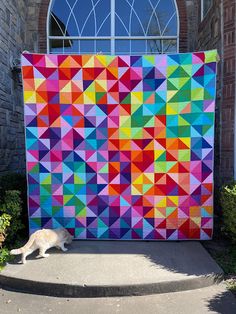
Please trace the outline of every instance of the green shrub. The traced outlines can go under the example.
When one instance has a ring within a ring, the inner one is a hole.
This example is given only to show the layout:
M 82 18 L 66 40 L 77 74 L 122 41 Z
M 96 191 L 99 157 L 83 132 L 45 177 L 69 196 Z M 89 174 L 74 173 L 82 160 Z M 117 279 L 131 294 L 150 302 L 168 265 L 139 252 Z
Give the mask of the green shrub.
M 0 204 L 4 204 L 7 192 L 7 191 L 14 190 L 16 190 L 20 192 L 21 205 L 22 209 L 20 216 L 21 221 L 24 226 L 24 228 L 19 231 L 21 237 L 27 237 L 28 233 L 28 220 L 27 199 L 27 185 L 26 176 L 25 174 L 9 172 L 10 173 L 0 176 Z
M 225 186 L 221 189 L 221 201 L 223 220 L 223 230 L 227 236 L 229 236 L 232 241 L 232 242 L 236 242 L 236 184 L 233 184 Z
M 1 271 L 7 262 L 12 260 L 14 257 L 10 255 L 10 251 L 6 248 L 2 248 L 1 250 L 0 248 L 0 271 Z
M 12 255 L 11 257 L 9 251 L 12 247 L 20 246 L 22 240 L 27 234 L 28 219 L 27 210 L 27 191 L 26 176 L 21 174 L 15 173 L 9 173 L 3 176 L 0 176 L 0 271 L 8 261 L 12 259 Z
M 0 205 L 0 232 L 4 235 L 5 239 L 5 244 L 10 245 L 15 241 L 16 241 L 19 235 L 19 231 L 23 229 L 24 227 L 21 220 L 22 208 L 22 201 L 20 196 L 20 192 L 15 190 L 11 190 L 13 191 L 6 191 L 5 196 L 3 200 Z

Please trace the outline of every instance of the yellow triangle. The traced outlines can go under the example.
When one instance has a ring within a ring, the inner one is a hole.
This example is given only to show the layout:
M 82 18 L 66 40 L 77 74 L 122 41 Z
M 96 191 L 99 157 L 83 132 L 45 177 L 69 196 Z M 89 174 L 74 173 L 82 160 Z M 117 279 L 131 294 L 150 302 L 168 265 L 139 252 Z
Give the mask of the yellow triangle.
M 36 103 L 36 92 L 34 91 L 25 91 L 24 94 L 24 102 L 27 103 Z
M 131 194 L 134 195 L 140 195 L 143 193 L 141 192 L 132 185 L 131 188 Z
M 172 201 L 171 202 L 177 206 L 178 206 L 179 198 L 178 196 L 168 196 L 168 199 Z
M 142 176 L 144 176 L 144 180 L 143 180 L 145 184 L 153 184 L 154 182 L 154 173 L 146 173 Z
M 175 108 L 170 104 L 167 103 L 166 108 L 166 114 L 169 115 L 175 114 L 179 113 L 175 110 L 173 110 L 177 108 Z
M 175 95 L 177 92 L 178 94 L 178 90 L 174 91 L 167 91 L 167 102 L 172 99 Z
M 84 100 L 84 104 L 95 104 L 96 102 L 95 97 L 95 93 L 93 92 L 86 92 L 86 90 L 83 94 L 84 98 L 83 96 Z
M 93 69 L 94 65 L 94 56 L 92 55 L 84 55 L 83 54 L 82 59 L 83 68 L 90 68 L 92 67 Z
M 163 197 L 156 205 L 156 207 L 166 207 L 167 202 L 166 201 L 166 197 Z
M 154 210 L 154 218 L 166 218 L 164 214 L 156 208 Z
M 106 67 L 111 63 L 114 58 L 114 56 L 104 55 L 96 55 L 96 59 L 104 66 Z
M 71 92 L 72 90 L 72 85 L 70 80 L 68 83 L 69 84 L 67 84 L 59 91 L 62 92 Z
M 39 88 L 41 84 L 45 82 L 45 79 L 41 78 L 35 78 L 34 81 L 35 85 L 35 89 L 38 89 Z
M 182 137 L 180 138 L 179 138 L 186 146 L 190 148 L 191 146 L 191 138 L 186 138 Z
M 133 182 L 133 184 L 138 185 L 136 184 L 140 185 L 138 184 L 143 184 L 143 175 L 140 175 L 140 176 L 136 178 Z
M 123 133 L 123 135 L 127 136 L 127 138 L 131 138 L 131 128 L 120 128 L 119 131 Z
M 96 80 L 96 82 L 99 86 L 103 88 L 104 91 L 107 91 L 107 80 Z
M 131 100 L 132 104 L 143 104 L 143 93 L 141 92 L 131 92 Z

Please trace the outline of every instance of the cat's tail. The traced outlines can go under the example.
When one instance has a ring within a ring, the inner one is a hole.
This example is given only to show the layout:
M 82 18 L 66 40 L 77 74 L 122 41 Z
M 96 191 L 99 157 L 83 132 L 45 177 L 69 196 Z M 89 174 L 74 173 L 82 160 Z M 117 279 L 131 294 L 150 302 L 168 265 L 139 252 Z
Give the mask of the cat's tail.
M 34 241 L 34 237 L 31 236 L 27 243 L 23 246 L 20 248 L 11 250 L 10 253 L 12 255 L 18 255 L 24 253 L 26 251 L 33 245 Z

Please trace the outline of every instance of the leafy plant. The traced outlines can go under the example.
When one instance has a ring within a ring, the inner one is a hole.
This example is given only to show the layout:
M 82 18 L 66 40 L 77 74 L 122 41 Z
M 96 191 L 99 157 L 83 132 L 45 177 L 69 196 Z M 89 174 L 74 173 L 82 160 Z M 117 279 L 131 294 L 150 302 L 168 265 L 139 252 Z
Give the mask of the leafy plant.
M 0 250 L 0 271 L 2 270 L 5 264 L 13 258 L 10 254 L 10 252 L 7 248 L 3 248 L 1 249 Z
M 28 225 L 28 220 L 27 199 L 27 186 L 26 175 L 21 173 L 20 173 L 9 172 L 4 175 L 0 176 L 0 203 L 4 202 L 5 194 L 6 196 L 6 191 L 13 190 L 15 190 L 20 191 L 20 195 L 22 202 L 22 209 L 21 220 L 24 225 L 25 225 L 25 229 L 21 229 L 21 233 L 22 237 L 27 235 Z
M 221 201 L 223 220 L 223 231 L 227 234 L 225 235 L 229 236 L 232 242 L 236 242 L 236 183 L 227 186 L 224 186 L 221 190 Z
M 11 216 L 8 214 L 5 213 L 0 216 L 0 248 L 2 248 L 2 245 L 5 239 L 6 235 L 6 231 L 9 226 L 10 226 Z
M 3 236 L 4 236 L 7 245 L 11 243 L 15 240 L 17 239 L 18 232 L 24 228 L 24 224 L 23 226 L 21 219 L 22 207 L 22 201 L 20 197 L 20 192 L 15 190 L 11 190 L 13 191 L 6 191 L 5 195 L 4 200 L 0 206 L 0 231 Z

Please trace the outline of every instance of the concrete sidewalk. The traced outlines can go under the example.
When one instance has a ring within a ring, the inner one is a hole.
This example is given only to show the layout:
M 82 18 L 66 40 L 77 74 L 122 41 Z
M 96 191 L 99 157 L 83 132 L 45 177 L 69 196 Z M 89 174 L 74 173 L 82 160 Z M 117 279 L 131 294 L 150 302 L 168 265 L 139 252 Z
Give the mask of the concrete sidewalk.
M 0 285 L 5 288 L 23 291 L 31 293 L 67 297 L 94 297 L 117 296 L 143 295 L 159 293 L 164 293 L 202 288 L 213 284 L 221 278 L 223 272 L 199 242 L 138 242 L 74 241 L 66 253 L 53 249 L 49 250 L 50 256 L 47 258 L 35 259 L 35 255 L 29 256 L 26 265 L 21 265 L 14 263 L 8 265 L 0 274 Z
M 58 314 L 132 314 L 219 314 L 232 314 L 236 313 L 236 299 L 231 292 L 227 290 L 224 284 L 221 284 L 195 290 L 145 296 L 127 297 L 97 298 L 62 298 L 33 295 L 3 290 L 0 289 L 0 314 L 12 314 L 16 313 L 29 314 L 47 314 L 51 313 Z

